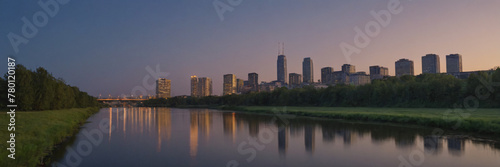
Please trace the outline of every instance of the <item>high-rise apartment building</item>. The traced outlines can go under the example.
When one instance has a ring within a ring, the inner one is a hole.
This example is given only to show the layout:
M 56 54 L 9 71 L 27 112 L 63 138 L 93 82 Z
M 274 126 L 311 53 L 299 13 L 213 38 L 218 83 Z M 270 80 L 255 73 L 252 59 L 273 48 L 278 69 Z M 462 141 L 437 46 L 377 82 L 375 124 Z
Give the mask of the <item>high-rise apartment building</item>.
M 288 83 L 287 78 L 287 65 L 286 56 L 284 55 L 279 55 L 277 61 L 277 81 L 282 82 L 282 84 L 284 84 Z
M 451 54 L 446 56 L 446 61 L 447 73 L 454 73 L 463 72 L 462 65 L 462 56 L 459 54 Z
M 233 74 L 227 74 L 223 76 L 223 95 L 228 95 L 235 94 L 237 90 L 237 85 L 236 76 Z
M 236 83 L 237 85 L 237 93 L 241 93 L 243 89 L 244 85 L 244 80 L 240 79 L 237 79 Z
M 156 97 L 159 98 L 170 98 L 171 96 L 171 81 L 164 78 L 158 78 L 156 82 Z
M 314 77 L 313 62 L 311 58 L 309 57 L 305 58 L 304 57 L 303 64 L 303 82 L 306 83 L 314 83 Z
M 203 77 L 198 79 L 198 89 L 200 97 L 211 96 L 212 94 L 213 89 L 212 88 L 212 82 L 211 78 L 205 77 Z
M 321 82 L 322 84 L 326 84 L 330 82 L 329 79 L 330 77 L 329 76 L 333 73 L 334 69 L 331 67 L 325 67 L 321 69 Z
M 198 88 L 198 80 L 197 76 L 191 76 L 191 96 L 194 97 L 198 97 L 200 96 Z
M 435 74 L 440 73 L 440 60 L 438 55 L 436 54 L 428 54 L 422 57 L 422 73 L 433 73 Z
M 414 75 L 414 62 L 410 60 L 406 59 L 401 59 L 395 62 L 396 69 L 396 76 L 399 77 L 405 75 Z

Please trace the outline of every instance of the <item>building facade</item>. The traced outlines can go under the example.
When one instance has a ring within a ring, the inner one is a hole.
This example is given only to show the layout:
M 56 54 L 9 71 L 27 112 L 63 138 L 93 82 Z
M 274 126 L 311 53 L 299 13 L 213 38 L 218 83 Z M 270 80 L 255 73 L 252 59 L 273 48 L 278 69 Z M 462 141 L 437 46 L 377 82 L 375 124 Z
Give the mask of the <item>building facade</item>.
M 243 89 L 244 85 L 244 80 L 240 79 L 238 79 L 236 80 L 237 88 L 237 93 L 241 93 Z
M 333 73 L 334 69 L 331 67 L 325 67 L 321 69 L 321 83 L 323 84 L 327 84 L 331 81 L 329 81 L 329 76 Z
M 462 65 L 462 56 L 459 54 L 451 54 L 446 56 L 446 61 L 447 73 L 456 73 L 463 72 Z
M 350 74 L 349 75 L 349 83 L 352 85 L 358 86 L 367 84 L 371 83 L 370 75 L 368 75 L 364 72 L 356 72 L 358 73 Z
M 288 83 L 287 79 L 287 65 L 286 56 L 284 55 L 279 55 L 277 61 L 277 81 L 282 82 L 282 84 L 284 84 Z
M 205 77 L 203 77 L 198 79 L 198 89 L 199 95 L 200 97 L 211 96 L 212 94 L 213 89 L 212 88 L 212 82 L 211 78 Z
M 422 73 L 431 73 L 435 74 L 440 73 L 440 59 L 438 55 L 436 54 L 427 54 L 427 55 L 422 57 Z
M 237 91 L 237 85 L 236 76 L 233 74 L 227 74 L 223 76 L 223 95 L 228 95 L 235 94 Z
M 164 78 L 158 78 L 156 82 L 156 97 L 159 98 L 170 98 L 171 96 L 171 81 Z
M 370 78 L 371 80 L 378 79 L 382 79 L 387 76 L 389 76 L 389 72 L 388 68 L 380 66 L 371 66 L 369 67 L 370 71 Z
M 289 76 L 289 86 L 292 88 L 299 87 L 302 83 L 302 75 L 300 74 L 294 73 L 290 73 Z
M 405 75 L 414 75 L 414 62 L 410 60 L 406 59 L 401 59 L 395 62 L 396 69 L 396 76 L 399 77 Z
M 258 74 L 256 73 L 249 73 L 248 76 L 248 84 L 251 88 L 251 92 L 252 91 L 258 92 L 259 91 L 258 82 Z
M 191 96 L 194 97 L 200 97 L 199 91 L 198 88 L 198 80 L 197 76 L 191 76 Z
M 348 64 L 344 64 L 342 67 L 342 71 L 348 74 L 352 74 L 356 73 L 356 70 L 354 65 Z
M 309 57 L 305 58 L 304 57 L 303 64 L 303 82 L 306 83 L 314 83 L 314 77 L 313 62 L 311 58 Z

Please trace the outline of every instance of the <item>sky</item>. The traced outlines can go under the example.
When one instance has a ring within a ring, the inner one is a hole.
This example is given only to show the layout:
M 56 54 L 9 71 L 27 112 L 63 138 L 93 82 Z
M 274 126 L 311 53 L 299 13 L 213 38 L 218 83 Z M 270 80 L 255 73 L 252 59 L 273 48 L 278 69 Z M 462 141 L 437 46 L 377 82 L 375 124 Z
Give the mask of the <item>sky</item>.
M 305 57 L 312 57 L 315 81 L 320 79 L 320 68 L 331 67 L 338 72 L 343 64 L 356 65 L 356 70 L 369 72 L 369 66 L 378 65 L 388 67 L 390 76 L 395 74 L 395 60 L 406 58 L 414 61 L 416 74 L 421 74 L 421 57 L 430 53 L 439 54 L 441 63 L 441 71 L 446 72 L 446 55 L 457 53 L 462 55 L 464 71 L 487 70 L 500 65 L 500 0 L 362 0 L 356 1 L 334 0 L 277 0 L 267 1 L 235 0 L 231 1 L 223 0 L 162 0 L 139 1 L 125 0 L 89 0 L 83 1 L 43 0 L 39 1 L 21 0 L 0 0 L 0 55 L 15 57 L 17 62 L 31 69 L 43 66 L 56 77 L 64 79 L 68 85 L 76 86 L 94 96 L 142 94 L 154 94 L 154 77 L 164 77 L 171 80 L 172 96 L 190 95 L 190 75 L 213 78 L 214 95 L 222 95 L 223 74 L 234 74 L 239 78 L 247 80 L 247 73 L 255 72 L 259 74 L 259 81 L 273 81 L 277 78 L 276 65 L 279 43 L 284 41 L 289 73 L 302 73 L 302 62 Z M 389 11 L 399 1 L 398 12 L 390 13 L 391 20 L 382 26 L 371 13 Z M 354 41 L 359 35 L 355 27 L 367 34 L 366 25 L 370 31 L 369 42 L 358 40 L 359 46 Z M 346 57 L 340 43 L 355 47 L 359 50 Z M 49 13 L 37 2 L 58 3 L 58 10 L 49 5 Z M 36 28 L 36 33 L 27 28 L 23 18 Z M 11 41 L 13 34 L 22 40 Z M 6 62 L 0 65 L 6 70 Z

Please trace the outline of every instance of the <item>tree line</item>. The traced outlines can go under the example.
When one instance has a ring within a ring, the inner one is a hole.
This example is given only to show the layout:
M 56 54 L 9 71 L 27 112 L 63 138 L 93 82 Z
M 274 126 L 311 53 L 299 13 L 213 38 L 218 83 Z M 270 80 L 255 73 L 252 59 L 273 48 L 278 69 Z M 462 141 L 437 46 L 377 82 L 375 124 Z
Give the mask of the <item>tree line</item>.
M 42 67 L 37 68 L 35 71 L 28 69 L 21 64 L 16 65 L 15 82 L 15 104 L 17 104 L 17 110 L 24 111 L 29 111 L 34 110 L 38 111 L 43 110 L 53 110 L 71 108 L 76 108 L 95 107 L 100 106 L 96 98 L 89 95 L 85 92 L 80 91 L 77 87 L 66 84 L 64 80 L 60 78 L 56 78 L 50 73 Z M 9 104 L 7 96 L 7 73 L 2 79 L 0 76 L 0 84 L 1 82 L 0 91 L 2 94 L 0 101 L 0 105 L 3 109 L 8 104 Z
M 167 99 L 153 99 L 143 102 L 143 106 L 169 106 L 173 107 L 187 105 L 229 105 L 233 106 L 244 105 L 249 106 L 253 105 L 266 106 L 314 106 L 337 107 L 415 107 L 442 108 L 472 106 L 487 108 L 500 107 L 500 67 L 491 73 L 481 72 L 475 74 L 471 74 L 468 79 L 458 79 L 451 75 L 443 74 L 423 74 L 416 76 L 391 77 L 379 80 L 373 80 L 371 84 L 357 86 L 341 84 L 318 89 L 311 86 L 306 86 L 302 88 L 288 89 L 285 87 L 279 88 L 271 92 L 263 92 L 240 95 L 212 96 L 198 98 L 190 97 L 175 97 Z

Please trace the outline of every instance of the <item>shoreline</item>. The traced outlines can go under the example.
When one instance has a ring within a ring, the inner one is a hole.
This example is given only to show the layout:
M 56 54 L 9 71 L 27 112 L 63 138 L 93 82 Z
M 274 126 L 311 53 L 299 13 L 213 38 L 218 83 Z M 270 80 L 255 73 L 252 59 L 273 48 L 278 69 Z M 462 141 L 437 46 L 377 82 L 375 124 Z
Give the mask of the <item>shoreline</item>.
M 61 147 L 64 143 L 68 142 L 71 137 L 77 134 L 81 126 L 85 123 L 88 118 L 98 112 L 99 108 L 78 108 L 55 110 L 38 111 L 18 112 L 17 115 L 20 118 L 19 127 L 16 132 L 20 136 L 16 139 L 16 143 L 19 143 L 16 149 L 16 159 L 12 160 L 3 158 L 0 163 L 0 166 L 43 166 L 50 161 L 55 151 Z M 3 113 L 0 117 L 6 117 Z M 0 131 L 2 134 L 5 131 Z
M 461 113 L 456 114 L 450 113 L 448 109 L 438 108 L 381 108 L 359 107 L 308 107 L 286 106 L 205 106 L 177 106 L 174 108 L 201 108 L 227 110 L 255 113 L 272 114 L 291 114 L 291 115 L 331 119 L 337 119 L 341 120 L 380 123 L 387 123 L 403 125 L 414 125 L 432 128 L 440 128 L 444 130 L 459 131 L 470 133 L 475 133 L 481 135 L 487 135 L 495 137 L 500 137 L 500 111 L 497 109 L 478 109 L 477 111 L 469 113 L 471 117 L 459 117 Z

